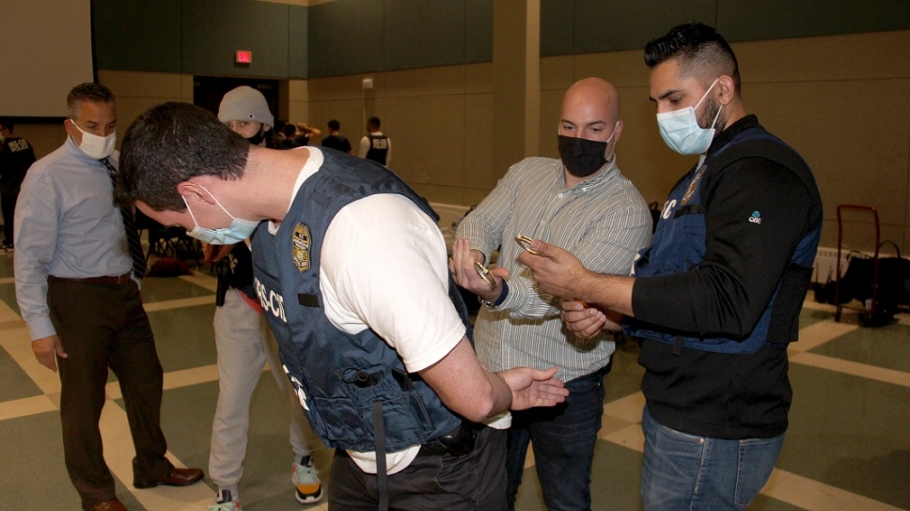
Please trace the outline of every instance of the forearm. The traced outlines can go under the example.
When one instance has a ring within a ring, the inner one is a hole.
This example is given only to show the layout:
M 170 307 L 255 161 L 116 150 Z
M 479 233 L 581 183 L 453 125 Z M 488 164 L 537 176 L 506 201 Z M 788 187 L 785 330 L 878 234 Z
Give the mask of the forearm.
M 628 316 L 634 317 L 632 302 L 632 294 L 636 278 L 616 275 L 608 275 L 589 272 L 588 274 L 576 279 L 570 286 L 578 291 L 577 299 L 591 305 L 595 305 L 603 309 L 610 310 Z

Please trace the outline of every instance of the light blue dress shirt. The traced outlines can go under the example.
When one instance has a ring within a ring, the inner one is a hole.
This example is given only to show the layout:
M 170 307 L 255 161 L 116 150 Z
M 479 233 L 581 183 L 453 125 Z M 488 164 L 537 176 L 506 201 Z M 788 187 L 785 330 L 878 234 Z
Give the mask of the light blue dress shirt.
M 50 319 L 47 301 L 47 277 L 79 278 L 122 275 L 132 270 L 132 265 L 120 210 L 113 204 L 111 180 L 104 163 L 86 156 L 69 137 L 62 146 L 31 166 L 22 185 L 15 213 L 14 261 L 16 294 L 21 314 L 28 326 L 33 340 L 57 334 Z M 109 160 L 117 167 L 120 155 L 116 150 Z

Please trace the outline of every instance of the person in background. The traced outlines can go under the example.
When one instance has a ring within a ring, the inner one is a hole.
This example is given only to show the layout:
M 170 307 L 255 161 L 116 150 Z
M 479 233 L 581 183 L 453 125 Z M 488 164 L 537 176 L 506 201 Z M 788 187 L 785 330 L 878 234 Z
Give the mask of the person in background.
M 166 225 L 181 225 L 202 238 L 213 232 L 242 238 L 253 232 L 254 283 L 262 306 L 281 347 L 281 358 L 315 429 L 329 447 L 336 447 L 329 486 L 329 509 L 398 509 L 505 510 L 505 432 L 478 424 L 504 410 L 556 405 L 568 393 L 554 376 L 556 367 L 543 371 L 523 367 L 493 374 L 482 367 L 472 348 L 469 318 L 446 267 L 446 244 L 430 205 L 385 167 L 343 153 L 310 146 L 291 151 L 275 151 L 243 143 L 204 109 L 173 101 L 153 108 L 134 121 L 123 140 L 125 174 L 119 196 Z M 187 142 L 198 137 L 212 142 L 204 146 Z
M 373 116 L 368 119 L 366 126 L 368 134 L 361 139 L 360 143 L 358 157 L 365 158 L 377 162 L 388 167 L 391 160 L 391 143 L 389 138 L 380 131 L 381 121 L 378 117 Z
M 281 147 L 281 144 L 286 140 L 286 136 L 284 132 L 286 127 L 289 123 L 285 120 L 276 119 L 274 128 L 275 134 L 275 142 L 276 146 Z
M 19 308 L 31 334 L 33 351 L 39 363 L 61 375 L 60 409 L 65 463 L 70 478 L 80 496 L 82 508 L 88 511 L 126 511 L 115 493 L 115 480 L 105 462 L 99 426 L 109 369 L 117 376 L 136 453 L 132 463 L 134 488 L 151 488 L 160 484 L 178 486 L 193 484 L 205 476 L 201 468 L 176 468 L 165 456 L 168 446 L 160 426 L 163 374 L 150 325 L 138 288 L 146 266 L 133 220 L 133 209 L 120 209 L 113 203 L 113 181 L 117 179 L 118 153 L 114 150 L 117 124 L 115 96 L 106 86 L 87 82 L 73 88 L 67 96 L 68 117 L 63 124 L 68 136 L 62 146 L 32 165 L 22 185 L 15 217 L 15 286 Z
M 328 122 L 327 126 L 329 131 L 329 136 L 322 139 L 321 146 L 352 154 L 352 148 L 350 143 L 346 137 L 340 135 L 340 121 L 333 119 Z
M 0 119 L 0 204 L 4 225 L 4 238 L 2 244 L 2 249 L 8 252 L 12 251 L 14 246 L 14 225 L 15 209 L 21 185 L 29 168 L 36 160 L 33 149 L 26 139 L 18 137 L 14 134 L 14 123 L 8 119 Z
M 295 125 L 288 123 L 283 128 L 281 135 L 282 140 L 278 147 L 281 149 L 292 149 L 298 147 L 296 139 L 297 129 Z
M 297 147 L 309 145 L 311 138 L 317 138 L 323 133 L 319 129 L 312 127 L 303 122 L 298 122 L 296 125 L 297 132 L 294 140 Z
M 218 490 L 212 511 L 229 511 L 241 509 L 239 489 L 248 440 L 251 399 L 266 362 L 279 391 L 286 400 L 290 417 L 289 435 L 294 457 L 291 467 L 291 480 L 295 487 L 295 499 L 302 504 L 312 504 L 324 498 L 321 483 L 311 455 L 312 434 L 278 356 L 278 346 L 269 331 L 253 286 L 252 262 L 248 240 L 244 239 L 214 237 L 205 239 L 205 261 L 214 264 L 218 274 L 216 308 L 213 321 L 219 378 L 219 395 L 212 427 L 209 473 Z M 274 120 L 263 95 L 251 87 L 240 87 L 226 93 L 219 107 L 218 119 L 230 129 L 258 147 L 265 147 L 265 141 L 258 135 L 271 129 Z
M 645 369 L 641 387 L 646 401 L 642 422 L 645 439 L 641 491 L 645 511 L 745 510 L 769 478 L 783 445 L 793 391 L 788 378 L 787 345 L 798 338 L 800 312 L 810 280 L 823 219 L 821 199 L 812 171 L 796 151 L 766 131 L 744 106 L 737 60 L 727 41 L 710 26 L 689 22 L 646 44 L 645 61 L 650 69 L 650 98 L 656 103 L 658 128 L 666 144 L 677 153 L 698 157 L 697 162 L 675 185 L 666 202 L 650 248 L 641 252 L 631 277 L 591 271 L 569 252 L 537 240 L 530 245 L 540 255 L 522 254 L 520 260 L 531 267 L 541 288 L 566 299 L 564 316 L 569 329 L 584 337 L 619 326 L 602 311 L 624 313 L 623 331 L 641 343 L 639 362 Z
M 494 372 L 521 365 L 540 369 L 556 365 L 570 392 L 565 402 L 555 407 L 513 412 L 506 461 L 509 480 L 509 508 L 514 508 L 529 443 L 533 448 L 536 469 L 546 507 L 551 510 L 586 510 L 591 508 L 590 483 L 592 460 L 603 413 L 604 379 L 615 345 L 611 335 L 603 332 L 583 340 L 566 330 L 560 318 L 562 301 L 538 288 L 529 271 L 515 260 L 521 249 L 514 241 L 517 235 L 534 236 L 571 251 L 595 271 L 615 273 L 628 272 L 636 253 L 650 242 L 651 221 L 645 201 L 631 182 L 620 173 L 615 150 L 623 130 L 618 93 L 611 84 L 600 78 L 584 78 L 573 85 L 565 92 L 557 132 L 560 159 L 533 157 L 513 165 L 492 192 L 459 223 L 451 267 L 458 284 L 478 295 L 484 305 L 476 319 L 476 346 L 480 360 Z M 474 264 L 485 264 L 500 244 L 498 268 L 490 274 L 494 286 L 482 280 Z
M 273 128 L 275 122 L 264 96 L 257 90 L 248 86 L 239 86 L 226 93 L 222 100 L 221 105 L 229 105 L 228 109 L 219 108 L 219 119 L 223 119 L 228 128 L 244 137 L 252 144 L 273 148 L 278 146 Z M 256 109 L 243 112 L 241 106 L 255 105 Z

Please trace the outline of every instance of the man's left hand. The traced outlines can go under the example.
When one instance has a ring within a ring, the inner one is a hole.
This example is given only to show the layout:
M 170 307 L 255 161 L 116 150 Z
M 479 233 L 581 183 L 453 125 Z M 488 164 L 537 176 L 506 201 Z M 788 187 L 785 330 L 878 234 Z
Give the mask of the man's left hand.
M 569 392 L 564 386 L 563 382 L 555 377 L 557 370 L 555 366 L 547 370 L 538 370 L 525 367 L 520 367 L 497 373 L 500 378 L 508 385 L 512 393 L 511 410 L 522 410 L 534 407 L 548 407 L 553 406 L 564 401 Z

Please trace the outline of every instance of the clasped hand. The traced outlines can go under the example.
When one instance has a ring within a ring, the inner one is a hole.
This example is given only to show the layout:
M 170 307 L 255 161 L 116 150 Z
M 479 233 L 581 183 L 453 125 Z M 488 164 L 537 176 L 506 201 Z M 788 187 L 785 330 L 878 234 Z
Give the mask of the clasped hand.
M 500 267 L 490 270 L 489 275 L 493 280 L 495 285 L 491 287 L 489 283 L 480 276 L 474 265 L 475 262 L 483 263 L 483 254 L 478 250 L 472 250 L 469 241 L 465 239 L 457 239 L 452 250 L 452 256 L 449 260 L 449 269 L 456 283 L 461 287 L 475 294 L 485 300 L 492 302 L 497 299 L 502 291 L 502 280 L 510 275 L 507 269 Z

